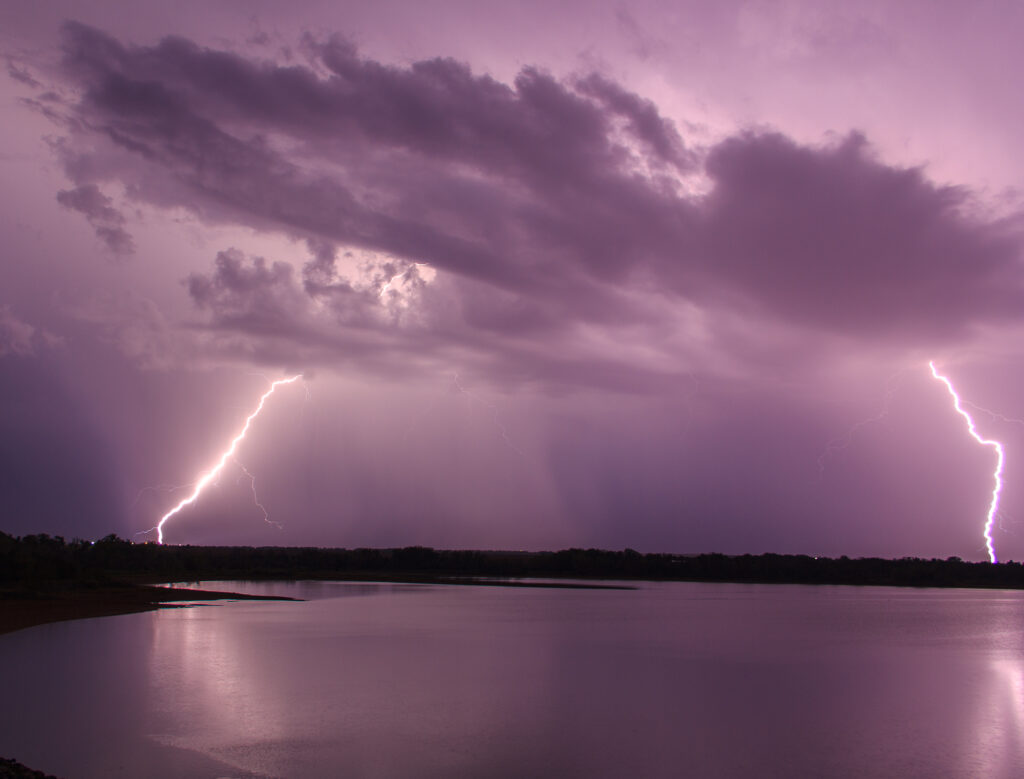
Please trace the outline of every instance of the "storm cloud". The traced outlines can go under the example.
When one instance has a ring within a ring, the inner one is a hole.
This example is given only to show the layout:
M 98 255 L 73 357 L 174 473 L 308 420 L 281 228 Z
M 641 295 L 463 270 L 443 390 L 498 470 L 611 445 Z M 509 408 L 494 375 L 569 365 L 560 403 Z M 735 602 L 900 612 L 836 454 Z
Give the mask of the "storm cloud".
M 80 96 L 66 108 L 78 129 L 61 153 L 78 188 L 60 193 L 61 202 L 84 213 L 113 248 L 129 243 L 121 217 L 96 187 L 116 183 L 146 205 L 188 208 L 207 221 L 280 231 L 327 250 L 300 268 L 223 251 L 210 274 L 192 274 L 187 287 L 212 327 L 260 342 L 320 337 L 314 360 L 330 359 L 332 340 L 342 355 L 358 340 L 427 356 L 454 347 L 519 363 L 522 375 L 543 374 L 548 356 L 523 343 L 542 334 L 562 356 L 587 360 L 578 336 L 581 328 L 651 334 L 680 327 L 673 309 L 689 306 L 711 322 L 767 319 L 791 330 L 865 340 L 883 336 L 912 346 L 964 338 L 975 326 L 1007 321 L 1021 312 L 1020 230 L 1013 222 L 986 221 L 972 212 L 970 191 L 932 183 L 921 169 L 892 167 L 876 159 L 866 138 L 856 132 L 823 146 L 804 146 L 775 131 L 746 131 L 704 148 L 689 143 L 653 103 L 598 74 L 564 80 L 527 66 L 509 86 L 447 58 L 390 66 L 363 57 L 343 38 L 304 39 L 305 65 L 261 61 L 171 36 L 152 46 L 129 46 L 94 28 L 70 22 L 64 29 L 64 74 Z M 379 304 L 382 285 L 418 262 L 438 271 L 437 284 L 409 285 L 409 309 L 395 317 Z M 337 270 L 335 252 L 372 252 L 377 267 L 371 284 Z M 721 334 L 715 348 L 727 353 L 735 346 Z

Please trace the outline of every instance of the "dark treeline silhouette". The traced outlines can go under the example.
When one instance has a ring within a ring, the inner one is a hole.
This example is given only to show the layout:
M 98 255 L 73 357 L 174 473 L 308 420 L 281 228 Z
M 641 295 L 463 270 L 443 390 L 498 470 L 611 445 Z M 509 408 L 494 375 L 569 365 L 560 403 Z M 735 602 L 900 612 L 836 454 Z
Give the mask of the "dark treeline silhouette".
M 827 558 L 802 555 L 642 554 L 632 550 L 569 549 L 555 552 L 467 551 L 437 550 L 421 546 L 391 549 L 347 549 L 287 547 L 224 547 L 135 544 L 112 535 L 93 542 L 38 535 L 15 537 L 0 532 L 0 582 L 19 587 L 48 582 L 107 583 L 114 581 L 185 581 L 237 579 L 355 579 L 454 580 L 469 577 L 520 577 L 684 580 L 694 581 L 1002 588 L 1024 589 L 1024 566 L 1013 561 L 996 564 L 965 562 L 958 558 L 937 559 Z
M 55 779 L 57 778 L 43 772 L 33 770 L 14 760 L 8 759 L 0 758 L 0 779 Z

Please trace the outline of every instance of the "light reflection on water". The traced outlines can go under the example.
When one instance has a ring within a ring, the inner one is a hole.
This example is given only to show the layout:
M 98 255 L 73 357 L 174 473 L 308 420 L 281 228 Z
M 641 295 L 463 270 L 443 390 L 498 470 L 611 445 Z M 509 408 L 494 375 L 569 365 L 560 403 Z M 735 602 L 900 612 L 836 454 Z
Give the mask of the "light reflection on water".
M 0 753 L 70 779 L 116 776 L 404 777 L 641 776 L 1019 777 L 1024 774 L 1024 593 L 676 583 L 642 584 L 638 590 L 575 590 L 326 582 L 280 583 L 210 582 L 207 588 L 306 598 L 306 602 L 240 602 L 43 626 L 0 637 Z

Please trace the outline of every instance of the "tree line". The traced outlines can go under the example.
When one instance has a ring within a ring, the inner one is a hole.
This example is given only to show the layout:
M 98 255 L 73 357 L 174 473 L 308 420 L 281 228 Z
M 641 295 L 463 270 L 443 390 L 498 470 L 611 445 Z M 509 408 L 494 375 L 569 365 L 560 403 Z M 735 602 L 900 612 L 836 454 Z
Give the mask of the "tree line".
M 420 546 L 386 549 L 361 548 L 181 546 L 135 543 L 111 535 L 94 542 L 38 534 L 16 537 L 0 532 L 0 582 L 22 585 L 43 582 L 107 583 L 113 581 L 197 581 L 201 579 L 318 579 L 397 578 L 427 580 L 468 577 L 518 577 L 632 579 L 728 582 L 1008 588 L 1024 590 L 1024 566 L 1013 561 L 996 564 L 967 562 L 955 557 L 943 559 L 899 558 L 834 558 L 779 554 L 741 555 L 708 554 L 688 555 L 574 548 L 551 552 L 441 550 Z

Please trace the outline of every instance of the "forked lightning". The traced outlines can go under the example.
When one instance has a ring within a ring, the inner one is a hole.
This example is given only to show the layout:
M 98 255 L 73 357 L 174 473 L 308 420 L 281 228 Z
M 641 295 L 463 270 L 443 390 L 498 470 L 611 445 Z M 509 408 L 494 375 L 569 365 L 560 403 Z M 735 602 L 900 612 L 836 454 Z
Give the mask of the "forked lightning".
M 990 562 L 994 563 L 998 562 L 994 546 L 992 531 L 998 512 L 1000 498 L 1003 485 L 1004 450 L 1001 442 L 995 440 L 983 438 L 977 431 L 973 418 L 967 413 L 957 392 L 948 378 L 938 372 L 933 361 L 929 361 L 929 366 L 933 377 L 945 384 L 948 391 L 953 400 L 955 410 L 963 417 L 966 422 L 969 434 L 980 444 L 992 447 L 997 455 L 996 467 L 993 473 L 994 486 L 984 528 L 984 536 Z
M 279 386 L 294 383 L 303 377 L 299 374 L 272 382 L 270 387 L 260 398 L 256 409 L 247 417 L 241 430 L 232 440 L 229 446 L 221 455 L 215 466 L 201 475 L 194 485 L 193 490 L 190 495 L 182 500 L 162 517 L 155 527 L 146 532 L 156 531 L 158 543 L 163 543 L 163 527 L 166 522 L 185 508 L 195 502 L 206 487 L 217 479 L 229 460 L 233 459 L 238 445 L 245 437 L 253 421 L 262 410 L 267 400 Z M 257 506 L 263 507 L 257 500 Z

